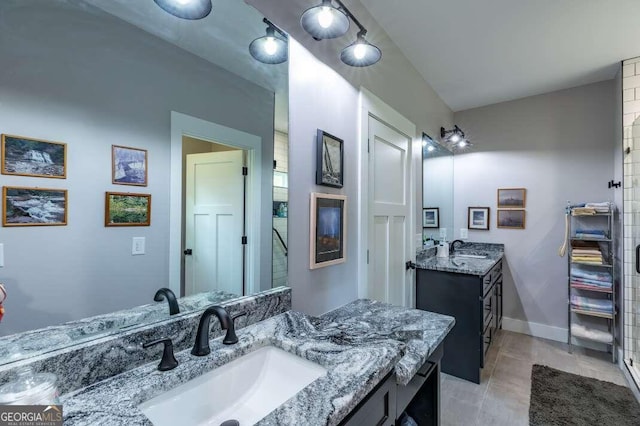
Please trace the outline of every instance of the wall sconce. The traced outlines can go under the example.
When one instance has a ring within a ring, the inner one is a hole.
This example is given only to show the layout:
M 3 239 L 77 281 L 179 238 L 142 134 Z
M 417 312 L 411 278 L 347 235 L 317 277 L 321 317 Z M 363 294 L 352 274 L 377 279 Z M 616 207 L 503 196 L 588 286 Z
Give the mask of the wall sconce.
M 382 58 L 382 53 L 380 49 L 374 45 L 366 41 L 365 37 L 367 33 L 366 29 L 340 0 L 322 0 L 321 4 L 311 8 L 304 12 L 301 18 L 301 26 L 316 40 L 335 38 L 345 35 L 349 29 L 351 19 L 359 29 L 356 40 L 341 51 L 340 57 L 343 63 L 350 66 L 357 67 L 364 67 L 372 65 L 378 62 Z M 335 7 L 332 2 L 336 3 L 339 7 Z
M 172 15 L 183 19 L 194 20 L 203 19 L 211 13 L 212 8 L 212 4 L 211 0 L 154 0 L 155 3 L 166 12 Z
M 267 24 L 266 35 L 252 41 L 249 46 L 249 51 L 252 57 L 258 61 L 267 64 L 279 64 L 285 62 L 288 58 L 288 50 L 287 35 L 273 24 L 267 19 L 263 17 L 263 22 Z
M 441 136 L 442 140 L 448 144 L 452 148 L 462 149 L 467 148 L 473 145 L 466 139 L 463 131 L 456 125 L 455 125 L 453 129 L 447 130 L 443 127 L 441 127 Z

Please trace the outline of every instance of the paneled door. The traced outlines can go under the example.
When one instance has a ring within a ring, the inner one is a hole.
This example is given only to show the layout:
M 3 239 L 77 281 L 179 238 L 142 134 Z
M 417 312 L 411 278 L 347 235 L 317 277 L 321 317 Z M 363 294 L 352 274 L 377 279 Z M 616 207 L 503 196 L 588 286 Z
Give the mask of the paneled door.
M 405 264 L 407 260 L 411 259 L 410 248 L 411 228 L 410 223 L 410 182 L 411 138 L 370 115 L 368 120 L 369 142 L 369 186 L 368 190 L 369 208 L 369 258 L 367 292 L 369 298 L 402 306 L 408 306 L 413 274 L 406 271 Z
M 243 167 L 243 150 L 194 154 L 187 155 L 186 170 L 185 276 L 185 295 L 216 290 L 220 290 L 239 295 L 243 295 L 243 264 L 244 248 L 242 241 L 244 226 L 244 205 L 245 197 Z

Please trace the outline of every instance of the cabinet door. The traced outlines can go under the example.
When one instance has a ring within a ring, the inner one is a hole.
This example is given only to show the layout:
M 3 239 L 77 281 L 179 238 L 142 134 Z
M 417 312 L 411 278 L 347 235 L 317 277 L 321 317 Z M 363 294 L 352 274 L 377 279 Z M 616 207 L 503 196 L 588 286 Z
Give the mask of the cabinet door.
M 370 394 L 356 408 L 341 424 L 345 426 L 393 426 L 396 422 L 396 400 L 397 386 L 394 379 L 395 377 L 392 373 Z

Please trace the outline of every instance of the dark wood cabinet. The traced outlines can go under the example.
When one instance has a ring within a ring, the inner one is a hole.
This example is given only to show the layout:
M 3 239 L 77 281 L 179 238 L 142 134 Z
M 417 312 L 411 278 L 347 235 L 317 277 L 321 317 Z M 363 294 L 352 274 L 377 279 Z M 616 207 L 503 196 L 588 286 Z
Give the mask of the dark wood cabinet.
M 418 269 L 416 283 L 416 308 L 452 316 L 456 318 L 456 324 L 445 340 L 444 353 L 442 361 L 442 372 L 480 384 L 480 369 L 484 367 L 486 354 L 490 347 L 498 329 L 502 328 L 502 260 L 499 260 L 486 275 L 480 276 L 430 270 Z
M 406 386 L 398 385 L 395 374 L 391 373 L 367 395 L 363 401 L 341 422 L 339 426 L 391 426 L 400 425 L 401 420 L 405 413 L 411 416 L 419 426 L 440 426 L 440 362 L 443 356 L 444 346 L 442 342 Z

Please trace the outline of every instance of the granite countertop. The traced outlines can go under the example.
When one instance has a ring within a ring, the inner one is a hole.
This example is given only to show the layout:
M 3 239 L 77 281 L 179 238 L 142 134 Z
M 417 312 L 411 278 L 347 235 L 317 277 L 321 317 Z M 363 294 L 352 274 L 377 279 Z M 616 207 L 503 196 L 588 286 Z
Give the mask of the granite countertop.
M 0 342 L 0 364 L 13 362 L 53 351 L 122 332 L 124 330 L 170 319 L 168 306 L 166 300 L 143 305 L 128 309 L 86 318 L 61 324 L 1 337 Z M 181 314 L 192 312 L 214 304 L 219 304 L 240 296 L 222 291 L 211 291 L 177 299 Z
M 138 408 L 139 404 L 247 353 L 264 346 L 273 345 L 319 364 L 327 369 L 327 374 L 319 378 L 256 424 L 261 425 L 336 425 L 342 420 L 395 368 L 398 384 L 406 384 L 443 340 L 455 323 L 454 318 L 429 312 L 399 307 L 369 300 L 358 300 L 319 317 L 313 317 L 297 312 L 289 311 L 238 331 L 239 344 L 223 346 L 220 338 L 211 340 L 211 354 L 204 357 L 193 357 L 188 349 L 175 355 L 181 365 L 171 371 L 161 372 L 156 369 L 158 360 L 61 397 L 65 425 L 150 425 L 150 422 Z
M 420 269 L 457 273 L 471 275 L 483 276 L 490 271 L 493 266 L 504 256 L 504 244 L 475 243 L 465 243 L 459 248 L 455 250 L 454 254 L 446 258 L 440 258 L 436 256 L 427 257 L 418 255 L 416 262 L 416 267 Z M 482 255 L 487 257 L 481 258 L 461 257 L 465 255 Z

